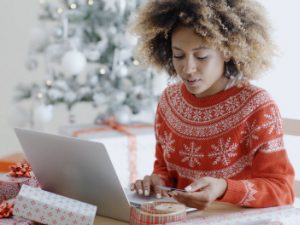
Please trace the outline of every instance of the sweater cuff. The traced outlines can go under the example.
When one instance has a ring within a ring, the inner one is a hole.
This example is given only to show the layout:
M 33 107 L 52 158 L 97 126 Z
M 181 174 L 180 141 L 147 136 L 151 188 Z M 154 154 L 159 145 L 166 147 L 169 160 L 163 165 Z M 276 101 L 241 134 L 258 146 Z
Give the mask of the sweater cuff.
M 218 201 L 226 202 L 234 204 L 239 204 L 245 195 L 245 189 L 243 183 L 240 181 L 235 180 L 227 179 L 227 188 L 224 194 L 221 198 L 218 199 Z

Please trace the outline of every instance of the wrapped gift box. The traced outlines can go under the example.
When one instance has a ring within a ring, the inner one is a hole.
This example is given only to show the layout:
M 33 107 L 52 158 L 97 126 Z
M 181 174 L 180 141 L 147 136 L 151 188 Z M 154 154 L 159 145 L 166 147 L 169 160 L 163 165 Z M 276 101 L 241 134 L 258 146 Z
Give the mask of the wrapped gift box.
M 15 202 L 15 198 L 4 201 L 0 204 L 0 224 L 3 225 L 30 225 L 39 224 L 34 222 L 20 217 L 14 216 L 12 214 L 13 206 Z
M 130 183 L 138 178 L 141 178 L 152 173 L 155 156 L 155 138 L 153 125 L 137 123 L 133 124 L 121 126 L 129 133 L 120 131 L 109 126 L 103 126 L 87 124 L 83 125 L 74 125 L 61 127 L 59 132 L 64 135 L 71 136 L 103 143 L 106 147 L 122 185 L 127 188 Z M 135 139 L 135 150 L 132 152 L 132 139 Z
M 96 213 L 97 207 L 93 205 L 85 203 L 55 194 L 42 190 L 38 188 L 34 188 L 26 185 L 23 185 L 16 199 L 13 214 L 21 217 L 45 224 L 52 225 L 68 225 L 72 224 L 81 225 L 93 225 Z
M 25 219 L 20 217 L 14 216 L 12 218 L 0 219 L 0 224 L 3 225 L 37 225 L 40 223 L 36 223 L 30 220 Z
M 31 177 L 13 177 L 8 173 L 2 174 L 4 173 L 0 173 L 0 203 L 5 200 L 7 200 L 16 197 L 20 190 L 22 185 L 25 184 L 29 185 L 30 186 L 37 187 L 40 185 L 39 184 L 35 176 L 31 173 Z

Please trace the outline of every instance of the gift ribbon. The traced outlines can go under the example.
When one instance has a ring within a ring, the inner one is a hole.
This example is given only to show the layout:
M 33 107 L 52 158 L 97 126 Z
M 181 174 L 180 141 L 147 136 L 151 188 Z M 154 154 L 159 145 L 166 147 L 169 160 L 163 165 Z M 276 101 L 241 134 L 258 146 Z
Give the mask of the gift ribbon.
M 128 137 L 129 161 L 130 178 L 130 182 L 135 182 L 137 178 L 137 142 L 135 134 L 131 133 L 129 129 L 127 128 L 142 128 L 153 127 L 152 125 L 148 124 L 138 124 L 126 125 L 122 125 L 116 122 L 116 120 L 112 117 L 108 119 L 106 119 L 103 123 L 103 124 L 109 126 L 107 127 L 85 128 L 74 131 L 72 134 L 73 137 L 79 137 L 80 135 L 98 132 L 107 131 L 108 131 L 112 129 L 124 134 Z
M 31 174 L 30 174 L 32 170 L 30 165 L 26 163 L 22 164 L 18 164 L 10 166 L 10 170 L 11 170 L 9 174 L 10 176 L 15 177 L 26 177 L 31 178 Z
M 143 204 L 140 208 L 132 207 L 131 206 L 130 217 L 130 225 L 141 225 L 160 224 L 164 224 L 174 222 L 178 222 L 186 220 L 186 209 L 184 205 L 174 202 L 151 202 Z
M 13 213 L 13 210 L 14 204 L 13 204 L 5 201 L 1 203 L 0 206 L 0 219 L 5 218 L 7 218 L 12 217 Z

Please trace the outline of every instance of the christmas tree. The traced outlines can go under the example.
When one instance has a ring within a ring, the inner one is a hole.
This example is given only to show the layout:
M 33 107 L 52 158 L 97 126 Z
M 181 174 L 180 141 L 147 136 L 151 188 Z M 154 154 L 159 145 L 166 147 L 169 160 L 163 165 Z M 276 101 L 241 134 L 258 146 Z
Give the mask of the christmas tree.
M 42 64 L 45 68 L 44 82 L 40 83 L 20 84 L 17 89 L 16 100 L 21 101 L 28 98 L 34 101 L 39 101 L 42 105 L 51 106 L 58 104 L 65 104 L 70 111 L 75 104 L 81 102 L 89 102 L 99 110 L 99 119 L 104 119 L 112 115 L 123 122 L 127 122 L 131 115 L 140 113 L 142 109 L 152 110 L 161 88 L 165 83 L 161 81 L 162 77 L 156 72 L 142 67 L 134 54 L 137 39 L 128 32 L 128 24 L 137 8 L 141 4 L 141 0 L 61 0 L 55 1 L 40 0 L 39 27 L 34 29 L 32 33 L 32 42 L 29 49 L 29 55 L 26 65 L 29 70 L 34 70 Z M 118 115 L 127 115 L 126 119 L 122 121 Z

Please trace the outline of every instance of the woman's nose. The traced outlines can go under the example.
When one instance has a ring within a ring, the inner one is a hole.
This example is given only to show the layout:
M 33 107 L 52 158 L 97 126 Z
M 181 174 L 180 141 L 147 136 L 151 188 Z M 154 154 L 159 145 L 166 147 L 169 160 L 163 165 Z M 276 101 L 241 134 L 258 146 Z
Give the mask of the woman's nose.
M 183 67 L 183 72 L 187 74 L 193 73 L 195 72 L 197 67 L 196 64 L 195 60 L 191 58 L 187 58 L 184 62 Z

